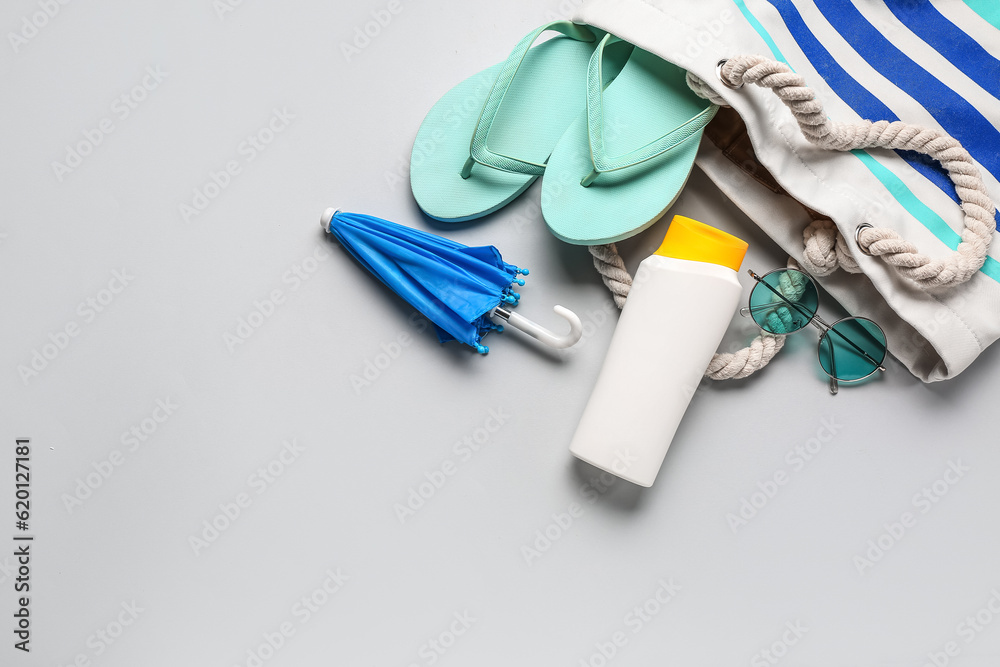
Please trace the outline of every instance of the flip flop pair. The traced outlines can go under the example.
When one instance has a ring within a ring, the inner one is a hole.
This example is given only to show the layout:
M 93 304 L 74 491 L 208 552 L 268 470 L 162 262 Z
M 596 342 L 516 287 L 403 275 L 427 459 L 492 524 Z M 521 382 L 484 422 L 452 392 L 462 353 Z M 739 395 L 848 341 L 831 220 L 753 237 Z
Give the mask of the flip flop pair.
M 426 215 L 445 222 L 462 222 L 490 214 L 516 198 L 542 174 L 542 213 L 552 233 L 562 240 L 576 244 L 608 243 L 632 236 L 655 222 L 676 199 L 690 172 L 704 126 L 712 119 L 717 108 L 688 90 L 683 70 L 614 36 L 585 25 L 559 21 L 539 27 L 519 42 L 507 60 L 455 86 L 431 109 L 418 132 L 411 158 L 411 185 L 415 199 Z M 533 47 L 543 32 L 552 30 L 562 34 Z

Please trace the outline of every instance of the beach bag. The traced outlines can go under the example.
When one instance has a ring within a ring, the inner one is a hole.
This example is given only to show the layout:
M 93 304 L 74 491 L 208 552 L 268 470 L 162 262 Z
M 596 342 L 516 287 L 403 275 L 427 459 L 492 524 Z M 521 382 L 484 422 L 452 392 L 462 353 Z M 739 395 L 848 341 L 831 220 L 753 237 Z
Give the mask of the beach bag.
M 951 378 L 963 371 L 1000 335 L 1000 263 L 994 238 L 1000 187 L 1000 16 L 988 3 L 826 0 L 817 3 L 786 0 L 586 0 L 573 19 L 604 29 L 689 71 L 687 84 L 700 95 L 723 106 L 705 132 L 696 162 L 715 184 L 851 313 L 878 321 L 888 336 L 889 352 L 925 383 Z M 717 354 L 707 374 L 713 378 L 744 377 L 768 362 L 784 341 L 765 335 L 736 355 Z M 596 264 L 621 305 L 630 280 L 613 245 L 591 247 Z

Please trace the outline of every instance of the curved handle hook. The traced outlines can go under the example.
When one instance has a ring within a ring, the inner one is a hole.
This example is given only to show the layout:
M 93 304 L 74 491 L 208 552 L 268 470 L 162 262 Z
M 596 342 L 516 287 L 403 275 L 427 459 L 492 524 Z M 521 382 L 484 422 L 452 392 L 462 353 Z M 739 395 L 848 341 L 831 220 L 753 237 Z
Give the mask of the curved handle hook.
M 547 329 L 527 318 L 498 306 L 491 311 L 490 315 L 501 319 L 530 336 L 555 349 L 563 349 L 571 346 L 580 340 L 582 333 L 582 323 L 580 319 L 575 313 L 560 305 L 556 305 L 553 309 L 555 313 L 566 320 L 570 325 L 570 332 L 565 335 L 556 335 Z

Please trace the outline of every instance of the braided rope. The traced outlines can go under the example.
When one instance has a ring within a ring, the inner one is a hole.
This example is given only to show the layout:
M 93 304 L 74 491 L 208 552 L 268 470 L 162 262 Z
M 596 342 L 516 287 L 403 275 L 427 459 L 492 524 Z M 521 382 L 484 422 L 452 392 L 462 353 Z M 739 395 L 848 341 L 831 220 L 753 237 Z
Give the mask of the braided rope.
M 850 273 L 860 273 L 861 269 L 852 255 L 842 235 L 840 235 L 835 224 L 831 219 L 818 219 L 809 224 L 803 232 L 804 251 L 802 264 L 808 274 L 819 277 L 823 277 L 831 274 L 839 267 Z
M 710 379 L 717 380 L 744 378 L 766 366 L 784 345 L 785 336 L 776 336 L 763 332 L 753 340 L 749 346 L 733 353 L 716 353 L 705 373 Z M 595 267 L 612 294 L 618 309 L 623 308 L 634 278 L 628 272 L 615 244 L 589 246 Z M 790 260 L 789 266 L 793 268 L 794 262 Z
M 955 251 L 943 258 L 933 259 L 919 252 L 915 245 L 905 240 L 894 230 L 882 227 L 865 228 L 859 233 L 858 242 L 864 253 L 880 257 L 922 288 L 952 287 L 968 281 L 983 266 L 996 227 L 994 203 L 987 192 L 978 168 L 969 154 L 958 141 L 942 131 L 901 122 L 878 121 L 836 122 L 827 118 L 813 90 L 805 85 L 804 77 L 790 70 L 788 65 L 759 56 L 738 56 L 724 62 L 720 69 L 723 82 L 734 88 L 750 83 L 771 89 L 791 111 L 805 137 L 820 148 L 842 151 L 871 148 L 918 151 L 937 161 L 948 171 L 965 214 L 965 226 L 961 234 L 962 240 Z M 705 94 L 712 102 L 721 99 L 713 93 L 706 93 L 707 85 L 689 74 L 688 79 L 697 94 Z
M 593 257 L 593 261 L 605 284 L 611 292 L 616 305 L 619 309 L 623 308 L 632 284 L 632 277 L 628 272 L 615 244 L 612 244 L 589 246 L 589 250 Z
M 752 340 L 750 345 L 734 353 L 716 353 L 704 374 L 713 380 L 740 379 L 747 377 L 767 365 L 770 361 L 784 345 L 786 337 L 762 333 Z
M 882 121 L 834 122 L 826 117 L 814 91 L 786 65 L 760 56 L 741 56 L 725 61 L 719 71 L 726 84 L 735 89 L 750 82 L 771 89 L 791 111 L 805 137 L 816 146 L 837 151 L 879 147 L 920 152 L 938 161 L 949 173 L 965 213 L 965 227 L 961 235 L 962 241 L 952 254 L 942 259 L 930 259 L 892 229 L 876 227 L 864 228 L 858 235 L 859 246 L 866 254 L 878 256 L 923 288 L 951 287 L 968 281 L 983 265 L 995 230 L 995 206 L 970 155 L 955 139 L 940 131 L 907 123 Z M 801 267 L 814 276 L 823 277 L 840 268 L 850 273 L 862 271 L 832 219 L 817 219 L 803 230 L 804 252 Z M 767 365 L 784 345 L 785 337 L 762 332 L 746 347 L 733 353 L 716 353 L 704 374 L 714 380 L 745 378 Z M 589 247 L 595 267 L 611 292 L 618 308 L 623 308 L 633 281 L 614 243 Z M 687 84 L 697 95 L 721 106 L 727 103 L 706 83 L 688 71 Z M 793 258 L 788 259 L 788 268 L 799 268 Z

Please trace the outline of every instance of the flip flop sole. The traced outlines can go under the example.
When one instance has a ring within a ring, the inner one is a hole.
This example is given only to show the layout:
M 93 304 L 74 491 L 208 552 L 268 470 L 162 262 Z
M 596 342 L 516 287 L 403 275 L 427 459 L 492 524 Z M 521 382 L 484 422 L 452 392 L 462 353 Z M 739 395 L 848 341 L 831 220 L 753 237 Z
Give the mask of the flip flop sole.
M 470 153 L 470 143 L 485 102 L 502 66 L 498 64 L 460 83 L 443 96 L 428 113 L 417 133 L 410 163 L 411 190 L 420 208 L 430 217 L 447 222 L 461 222 L 484 216 L 504 206 L 525 191 L 538 176 L 506 172 L 479 164 L 475 165 L 469 178 L 462 179 L 460 172 Z M 496 152 L 543 164 L 570 123 L 584 112 L 586 102 L 585 79 L 587 66 L 594 45 L 558 35 L 531 48 L 505 97 L 491 131 L 489 148 Z
M 580 183 L 594 168 L 586 118 L 580 118 L 569 127 L 551 155 L 542 183 L 542 211 L 548 227 L 557 238 L 572 244 L 591 245 L 615 242 L 630 237 L 651 226 L 675 201 L 690 174 L 702 134 L 698 132 L 674 148 L 648 161 L 620 170 L 601 173 L 588 188 Z M 622 154 L 650 143 L 703 111 L 710 103 L 698 97 L 686 86 L 684 70 L 637 48 L 622 71 L 604 93 L 605 141 L 611 155 Z

